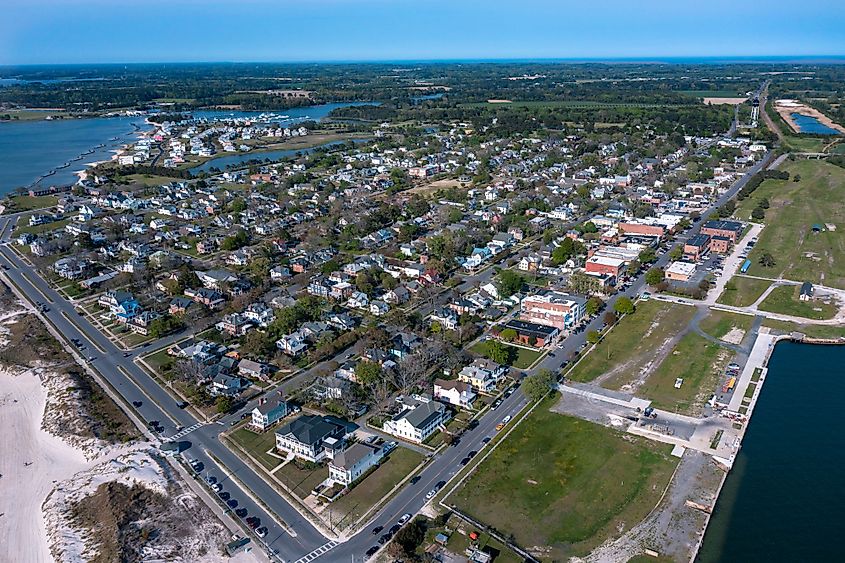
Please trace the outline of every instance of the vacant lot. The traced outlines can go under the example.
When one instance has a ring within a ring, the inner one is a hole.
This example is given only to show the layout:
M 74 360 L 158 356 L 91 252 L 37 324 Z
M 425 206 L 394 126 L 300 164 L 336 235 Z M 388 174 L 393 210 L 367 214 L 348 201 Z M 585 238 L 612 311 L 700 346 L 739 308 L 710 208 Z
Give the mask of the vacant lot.
M 764 319 L 762 325 L 774 329 L 779 333 L 788 334 L 794 332 L 800 332 L 811 338 L 845 338 L 845 326 L 813 325 L 803 324 L 799 324 L 771 319 Z
M 735 276 L 726 284 L 724 292 L 719 297 L 717 301 L 722 304 L 741 307 L 749 306 L 753 304 L 765 291 L 771 285 L 770 281 L 739 276 Z
M 643 519 L 655 505 L 668 483 L 677 461 L 669 456 L 670 447 L 620 433 L 612 429 L 549 411 L 558 399 L 557 395 L 546 400 L 482 463 L 463 487 L 445 500 L 506 535 L 512 534 L 518 544 L 541 555 L 543 560 L 564 560 L 571 556 L 583 555 L 607 539 L 620 535 Z
M 585 382 L 592 381 L 601 375 L 605 375 L 602 384 L 609 388 L 617 389 L 634 379 L 644 370 L 648 369 L 653 362 L 658 349 L 670 339 L 691 320 L 695 312 L 695 308 L 682 305 L 652 300 L 638 303 L 636 313 L 622 318 L 617 326 L 610 330 L 601 342 L 577 364 L 567 378 L 577 381 Z
M 56 205 L 58 201 L 58 197 L 53 195 L 41 196 L 35 196 L 21 195 L 12 197 L 5 203 L 6 209 L 5 213 L 10 213 L 52 207 Z
M 340 524 L 340 527 L 345 527 L 359 519 L 371 508 L 381 500 L 419 464 L 423 458 L 422 454 L 404 447 L 397 447 L 376 469 L 367 475 L 351 490 L 339 499 L 332 503 L 333 521 Z
M 254 432 L 246 428 L 241 428 L 229 435 L 230 439 L 256 459 L 268 470 L 275 468 L 282 460 L 277 457 L 266 453 L 275 447 L 275 433 L 272 431 L 262 433 Z
M 808 281 L 833 287 L 845 288 L 845 221 L 845 169 L 817 160 L 791 162 L 783 168 L 793 177 L 788 181 L 766 180 L 750 198 L 756 200 L 767 196 L 770 205 L 765 218 L 766 227 L 759 237 L 759 241 L 750 255 L 752 263 L 749 274 L 767 277 L 781 277 L 797 281 Z M 766 268 L 759 264 L 759 257 L 765 253 L 772 254 L 776 263 L 774 267 Z M 824 225 L 829 223 L 835 226 L 836 230 L 811 231 L 814 225 Z M 797 182 L 793 181 L 796 176 L 801 179 Z
M 738 330 L 747 333 L 753 322 L 753 317 L 748 315 L 743 315 L 720 311 L 711 310 L 707 316 L 699 322 L 699 326 L 703 331 L 717 338 L 721 339 Z
M 759 309 L 766 311 L 817 320 L 832 319 L 838 309 L 834 304 L 815 299 L 804 302 L 799 300 L 800 286 L 785 285 L 776 288 L 760 303 Z
M 716 389 L 720 375 L 730 360 L 731 352 L 695 333 L 688 333 L 679 342 L 654 373 L 651 374 L 639 390 L 639 395 L 652 400 L 654 406 L 660 408 L 684 414 L 697 414 L 703 405 Z M 677 377 L 684 380 L 680 390 L 674 387 Z

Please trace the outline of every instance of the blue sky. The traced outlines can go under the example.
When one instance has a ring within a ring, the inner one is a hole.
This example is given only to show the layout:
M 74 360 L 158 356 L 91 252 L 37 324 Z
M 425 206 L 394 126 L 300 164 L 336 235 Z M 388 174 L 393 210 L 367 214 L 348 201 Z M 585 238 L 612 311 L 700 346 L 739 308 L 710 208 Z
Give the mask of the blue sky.
M 0 26 L 0 64 L 122 62 L 225 61 L 310 61 L 535 58 L 611 58 L 845 55 L 845 0 L 804 0 L 800 2 L 777 0 L 595 0 L 590 2 L 562 0 L 293 0 L 4 0 Z

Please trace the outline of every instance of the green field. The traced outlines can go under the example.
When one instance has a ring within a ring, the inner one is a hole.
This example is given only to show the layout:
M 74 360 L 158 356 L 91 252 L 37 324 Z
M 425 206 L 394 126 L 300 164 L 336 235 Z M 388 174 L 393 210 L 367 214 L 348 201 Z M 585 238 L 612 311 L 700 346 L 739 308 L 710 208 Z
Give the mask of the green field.
M 461 103 L 460 107 L 474 108 L 483 107 L 531 108 L 572 108 L 576 109 L 583 108 L 651 108 L 668 107 L 672 104 L 621 103 L 610 103 L 585 100 L 549 100 L 547 101 L 532 101 L 482 102 Z
M 734 276 L 727 284 L 724 291 L 719 297 L 717 302 L 722 304 L 741 307 L 750 306 L 768 289 L 772 282 L 758 279 L 738 276 Z
M 739 328 L 746 332 L 750 329 L 753 322 L 753 317 L 748 315 L 736 314 L 728 312 L 711 310 L 706 318 L 701 320 L 699 325 L 702 330 L 710 335 L 720 339 L 731 331 L 732 328 Z
M 542 355 L 542 351 L 528 349 L 520 347 L 505 345 L 505 348 L 511 350 L 511 355 L 512 359 L 508 365 L 518 369 L 526 369 L 531 365 Z M 486 356 L 487 346 L 489 341 L 479 342 L 470 348 L 470 351 L 482 356 Z
M 637 309 L 634 314 L 623 317 L 616 326 L 612 328 L 590 353 L 586 354 L 566 377 L 575 381 L 586 382 L 592 381 L 602 374 L 610 374 L 603 385 L 609 388 L 618 389 L 627 383 L 651 362 L 657 349 L 690 321 L 696 310 L 692 307 L 652 300 L 637 303 Z
M 845 289 L 845 180 L 845 169 L 819 160 L 793 161 L 782 168 L 793 176 L 800 175 L 800 181 L 776 181 L 766 180 L 751 198 L 769 197 L 770 208 L 766 210 L 765 227 L 759 237 L 758 243 L 748 257 L 753 263 L 748 273 L 765 277 L 780 277 L 796 281 L 808 281 L 818 284 Z M 759 264 L 759 258 L 764 253 L 770 253 L 777 263 L 771 268 L 766 268 Z M 837 230 L 826 230 L 816 233 L 812 232 L 813 224 L 834 224 Z
M 697 334 L 690 332 L 682 338 L 671 352 L 638 390 L 638 395 L 652 400 L 652 406 L 684 414 L 696 414 L 715 390 L 724 367 L 730 362 L 731 352 Z M 677 377 L 684 380 L 680 390 L 673 387 Z
M 460 489 L 445 500 L 505 535 L 512 534 L 518 544 L 529 549 L 535 546 L 550 548 L 544 560 L 555 561 L 585 554 L 609 538 L 617 537 L 641 521 L 657 503 L 678 462 L 669 455 L 672 447 L 621 433 L 612 429 L 556 413 L 550 410 L 559 399 L 559 394 L 545 400 L 480 465 Z
M 2 202 L 6 207 L 5 213 L 12 213 L 52 207 L 56 205 L 58 201 L 58 197 L 52 195 L 38 196 L 19 195 L 21 196 L 14 196 L 9 198 L 8 202 Z
M 347 493 L 330 505 L 335 516 L 334 520 L 341 523 L 341 528 L 359 519 L 373 506 L 381 500 L 419 464 L 423 458 L 422 454 L 404 447 L 397 447 L 375 470 L 368 474 L 355 486 Z
M 785 145 L 794 152 L 822 152 L 823 148 L 831 141 L 825 138 L 805 136 L 785 136 L 784 141 Z M 789 126 L 787 125 L 784 130 L 789 130 Z
M 805 302 L 799 300 L 800 286 L 785 285 L 776 288 L 760 303 L 759 309 L 766 311 L 816 320 L 823 320 L 833 318 L 838 309 L 835 305 L 816 299 Z

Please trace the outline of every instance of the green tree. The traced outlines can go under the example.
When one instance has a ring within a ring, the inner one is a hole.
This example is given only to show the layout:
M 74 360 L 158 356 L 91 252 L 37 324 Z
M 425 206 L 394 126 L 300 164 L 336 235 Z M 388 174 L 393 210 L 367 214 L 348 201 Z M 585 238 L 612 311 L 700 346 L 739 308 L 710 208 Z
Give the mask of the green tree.
M 358 382 L 362 385 L 368 386 L 372 385 L 382 377 L 382 369 L 380 365 L 374 362 L 364 360 L 359 362 L 358 363 L 355 368 L 355 375 Z
M 547 369 L 540 369 L 537 373 L 527 376 L 522 383 L 522 390 L 530 401 L 537 401 L 543 398 L 549 391 L 553 389 L 556 382 L 553 373 Z
M 669 254 L 669 258 L 674 261 L 678 260 L 682 257 L 683 253 L 682 247 L 678 246 L 674 246 L 676 247 L 673 247 Z
M 246 204 L 245 200 L 241 197 L 235 197 L 231 203 L 230 208 L 231 212 L 237 214 L 243 212 L 246 208 Z
M 773 256 L 769 253 L 763 253 L 759 259 L 759 264 L 764 267 L 771 268 L 775 266 L 776 262 Z
M 646 274 L 645 279 L 646 283 L 652 286 L 655 286 L 664 280 L 665 276 L 665 273 L 663 269 L 654 267 L 650 269 Z
M 216 410 L 218 413 L 223 414 L 228 413 L 232 409 L 233 405 L 231 398 L 224 396 L 218 396 L 215 402 Z
M 513 342 L 517 337 L 517 331 L 511 328 L 508 328 L 501 331 L 499 335 L 502 339 L 508 342 Z
M 656 253 L 653 248 L 648 247 L 639 253 L 638 258 L 640 263 L 644 264 L 654 262 L 657 258 Z
M 501 271 L 498 275 L 497 279 L 498 283 L 497 284 L 500 295 L 505 298 L 509 297 L 518 292 L 522 289 L 524 282 L 523 277 L 515 272 L 506 269 Z
M 761 207 L 757 206 L 759 207 L 754 208 L 751 213 L 751 218 L 755 220 L 763 220 L 765 217 L 765 210 Z
M 587 343 L 588 341 L 590 344 L 594 344 L 599 341 L 601 337 L 600 333 L 596 330 L 589 330 L 586 336 Z
M 512 352 L 512 348 L 508 347 L 496 340 L 491 340 L 487 342 L 485 354 L 489 359 L 499 364 L 509 364 Z
M 619 315 L 632 314 L 635 310 L 634 304 L 631 299 L 626 296 L 622 296 L 618 298 L 614 304 L 614 309 Z
M 594 296 L 590 298 L 587 302 L 585 306 L 586 313 L 591 316 L 595 315 L 601 310 L 605 303 L 599 298 Z

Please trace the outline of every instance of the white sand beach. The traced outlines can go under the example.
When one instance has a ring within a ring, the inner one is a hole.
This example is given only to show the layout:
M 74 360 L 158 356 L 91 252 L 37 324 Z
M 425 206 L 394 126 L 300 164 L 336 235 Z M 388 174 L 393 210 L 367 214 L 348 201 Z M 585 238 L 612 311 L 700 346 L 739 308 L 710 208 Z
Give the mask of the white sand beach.
M 42 505 L 57 482 L 69 479 L 88 465 L 82 451 L 71 446 L 59 438 L 41 429 L 41 425 L 47 394 L 35 370 L 28 370 L 16 375 L 0 369 L 0 424 L 4 430 L 0 439 L 0 541 L 0 561 L 14 561 L 20 563 L 40 563 L 53 561 L 48 545 Z

